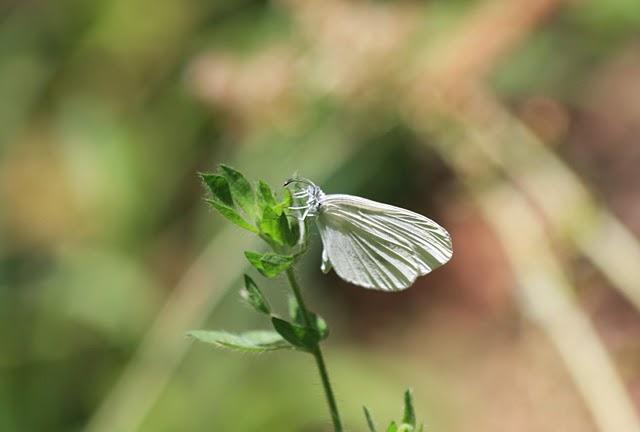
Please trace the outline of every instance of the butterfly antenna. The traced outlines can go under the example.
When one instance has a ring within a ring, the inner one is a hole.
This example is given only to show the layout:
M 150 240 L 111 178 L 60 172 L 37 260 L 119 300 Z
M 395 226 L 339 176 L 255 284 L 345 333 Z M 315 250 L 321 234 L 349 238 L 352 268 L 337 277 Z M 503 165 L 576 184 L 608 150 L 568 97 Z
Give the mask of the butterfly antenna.
M 294 177 L 295 178 L 290 178 L 285 181 L 283 185 L 283 187 L 287 187 L 289 185 L 293 183 L 301 183 L 305 184 L 309 186 L 316 187 L 314 183 L 307 179 Z

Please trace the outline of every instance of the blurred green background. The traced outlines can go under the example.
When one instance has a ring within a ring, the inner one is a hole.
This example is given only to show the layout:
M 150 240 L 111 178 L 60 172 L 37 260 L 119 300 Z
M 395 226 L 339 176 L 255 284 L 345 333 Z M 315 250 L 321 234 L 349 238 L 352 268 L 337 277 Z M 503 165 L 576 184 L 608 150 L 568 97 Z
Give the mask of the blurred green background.
M 0 2 L 0 431 L 317 431 L 331 430 L 322 390 L 310 357 L 289 353 L 253 356 L 214 351 L 185 339 L 185 331 L 197 328 L 251 329 L 269 325 L 237 301 L 246 250 L 259 245 L 206 208 L 197 174 L 227 162 L 255 180 L 264 178 L 275 188 L 295 172 L 319 182 L 327 193 L 351 193 L 415 210 L 435 219 L 452 233 L 455 251 L 453 261 L 400 294 L 368 292 L 321 273 L 318 236 L 299 271 L 310 306 L 326 317 L 332 331 L 325 353 L 349 431 L 365 431 L 361 405 L 367 404 L 381 424 L 399 416 L 404 388 L 413 387 L 418 414 L 430 431 L 640 431 L 640 174 L 640 3 L 636 0 L 447 0 L 412 1 L 96 0 L 10 0 Z M 271 299 L 285 298 L 285 282 L 260 280 Z

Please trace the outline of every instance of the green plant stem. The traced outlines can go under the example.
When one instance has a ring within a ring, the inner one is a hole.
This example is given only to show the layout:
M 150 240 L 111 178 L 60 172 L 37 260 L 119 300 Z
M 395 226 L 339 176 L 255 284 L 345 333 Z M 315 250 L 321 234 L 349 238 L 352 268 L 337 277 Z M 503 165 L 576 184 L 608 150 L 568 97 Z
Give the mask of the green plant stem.
M 341 421 L 334 394 L 330 382 L 326 366 L 319 343 L 317 343 L 311 353 L 315 358 L 329 407 L 335 432 L 343 432 Z M 301 294 L 300 288 L 292 268 L 286 271 L 287 277 L 299 307 L 306 326 L 311 327 L 312 323 L 307 309 Z

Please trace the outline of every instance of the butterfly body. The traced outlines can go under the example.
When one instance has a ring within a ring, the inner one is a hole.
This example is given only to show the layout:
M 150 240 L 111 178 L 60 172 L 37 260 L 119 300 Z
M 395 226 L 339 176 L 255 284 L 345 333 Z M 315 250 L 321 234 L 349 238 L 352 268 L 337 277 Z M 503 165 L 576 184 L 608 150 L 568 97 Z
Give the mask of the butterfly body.
M 446 230 L 433 221 L 420 214 L 401 208 L 355 196 L 343 194 L 325 194 L 313 183 L 307 181 L 307 186 L 293 197 L 306 199 L 304 205 L 292 208 L 303 211 L 301 218 L 313 216 L 324 246 L 321 270 L 328 272 L 332 267 L 341 278 L 351 283 L 367 288 L 388 291 L 397 291 L 407 288 L 420 276 L 428 273 L 444 264 L 451 258 L 452 252 L 451 238 Z

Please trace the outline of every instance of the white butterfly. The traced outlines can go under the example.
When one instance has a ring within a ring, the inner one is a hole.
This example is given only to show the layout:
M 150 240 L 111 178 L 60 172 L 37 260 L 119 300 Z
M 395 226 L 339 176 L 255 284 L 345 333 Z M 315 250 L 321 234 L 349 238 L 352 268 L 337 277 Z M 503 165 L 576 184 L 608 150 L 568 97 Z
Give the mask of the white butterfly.
M 355 196 L 340 194 L 326 194 L 312 182 L 306 179 L 294 178 L 285 182 L 285 187 L 293 183 L 305 185 L 292 194 L 298 205 L 289 208 L 298 212 L 298 218 L 302 221 L 308 217 L 314 217 L 324 246 L 322 257 L 322 271 L 326 273 L 333 267 L 338 275 L 344 280 L 362 287 L 386 291 L 398 291 L 410 287 L 418 276 L 424 275 L 446 263 L 453 254 L 451 238 L 447 231 L 430 219 L 408 210 Z

